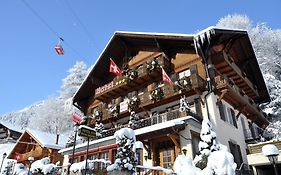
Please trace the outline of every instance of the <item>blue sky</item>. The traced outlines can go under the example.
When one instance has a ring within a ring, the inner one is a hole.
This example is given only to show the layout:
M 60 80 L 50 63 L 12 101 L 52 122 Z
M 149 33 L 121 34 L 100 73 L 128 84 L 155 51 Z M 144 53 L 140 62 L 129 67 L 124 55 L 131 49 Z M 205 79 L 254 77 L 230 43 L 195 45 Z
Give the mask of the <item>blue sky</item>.
M 131 31 L 177 33 L 194 33 L 194 32 L 216 24 L 219 19 L 229 14 L 244 14 L 250 17 L 254 24 L 258 22 L 266 22 L 268 26 L 274 29 L 280 29 L 281 25 L 280 21 L 281 17 L 281 1 L 277 0 L 273 1 L 261 1 L 247 0 L 225 1 L 221 0 L 215 1 L 195 1 L 185 0 L 163 1 L 157 0 L 151 1 L 147 0 L 137 1 L 128 0 L 118 1 L 103 0 L 98 2 L 93 0 L 23 0 L 2 0 L 0 3 L 0 19 L 1 23 L 0 34 L 0 58 L 1 62 L 0 77 L 0 115 L 9 112 L 24 108 L 36 102 L 47 98 L 52 95 L 56 95 L 60 88 L 61 81 L 67 74 L 67 70 L 74 65 L 76 61 L 84 61 L 88 66 L 94 63 L 96 59 L 114 32 L 118 30 Z M 64 47 L 65 51 L 65 56 L 58 56 L 54 50 L 54 46 L 58 41 L 58 35 L 65 39 Z M 28 5 L 37 12 L 37 17 L 28 6 Z

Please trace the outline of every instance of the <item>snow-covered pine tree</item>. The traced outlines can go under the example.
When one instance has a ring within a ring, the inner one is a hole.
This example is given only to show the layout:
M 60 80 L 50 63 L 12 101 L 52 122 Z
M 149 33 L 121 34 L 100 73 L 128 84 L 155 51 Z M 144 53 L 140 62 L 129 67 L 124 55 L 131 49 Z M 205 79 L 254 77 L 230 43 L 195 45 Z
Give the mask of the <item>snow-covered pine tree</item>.
M 217 151 L 220 149 L 219 144 L 216 137 L 216 133 L 213 130 L 210 122 L 209 119 L 205 118 L 204 118 L 202 122 L 202 126 L 200 134 L 200 141 L 198 146 L 199 148 L 199 154 L 195 157 L 193 162 L 197 168 L 203 169 L 207 166 L 208 158 L 211 152 Z
M 136 140 L 135 134 L 133 130 L 129 128 L 122 128 L 115 133 L 114 136 L 116 138 L 116 142 L 118 146 L 116 156 L 115 163 L 107 167 L 107 171 L 112 171 L 117 170 L 131 172 L 131 173 L 135 172 L 135 167 L 137 163 L 137 161 L 136 156 L 134 151 L 134 147 Z
M 73 67 L 68 70 L 68 76 L 62 80 L 62 84 L 60 94 L 61 97 L 66 100 L 67 99 L 72 97 L 80 86 L 83 81 L 85 78 L 88 72 L 86 65 L 83 61 L 78 61 L 80 62 L 76 62 L 76 63 Z

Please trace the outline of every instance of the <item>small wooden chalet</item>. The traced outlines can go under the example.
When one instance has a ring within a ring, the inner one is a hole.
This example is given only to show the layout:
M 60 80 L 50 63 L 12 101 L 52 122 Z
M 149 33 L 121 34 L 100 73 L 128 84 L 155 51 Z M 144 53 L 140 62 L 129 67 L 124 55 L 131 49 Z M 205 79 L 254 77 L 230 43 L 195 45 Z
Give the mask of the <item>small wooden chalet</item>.
M 1 121 L 0 122 L 0 141 L 1 145 L 3 143 L 11 142 L 15 143 L 21 135 L 23 131 L 20 127 L 14 125 L 7 122 Z
M 81 86 L 73 98 L 73 104 L 91 119 L 88 125 L 94 127 L 98 133 L 98 138 L 90 142 L 88 159 L 102 158 L 114 161 L 116 146 L 113 136 L 114 132 L 123 127 L 130 127 L 134 129 L 137 139 L 144 143 L 144 148 L 139 156 L 140 164 L 152 166 L 160 166 L 171 169 L 177 155 L 184 154 L 194 157 L 198 151 L 198 145 L 202 119 L 205 117 L 209 118 L 220 142 L 228 147 L 232 153 L 238 166 L 247 164 L 246 153 L 247 146 L 245 140 L 247 131 L 254 127 L 260 131 L 269 124 L 265 115 L 258 106 L 258 104 L 270 101 L 269 95 L 249 38 L 246 31 L 216 28 L 211 27 L 195 35 L 179 34 L 128 32 L 115 32 Z M 85 160 L 86 144 L 76 145 L 74 158 L 72 154 L 73 147 L 63 149 L 59 151 L 65 156 L 65 166 L 73 159 L 77 161 Z M 108 71 L 112 61 L 123 71 L 120 77 Z M 172 85 L 163 80 L 164 71 L 171 78 Z
M 63 162 L 62 161 L 63 157 L 57 151 L 65 147 L 66 139 L 65 137 L 36 130 L 32 129 L 26 129 L 16 143 L 16 144 L 9 155 L 8 154 L 8 158 L 12 159 L 16 159 L 18 163 L 24 163 L 24 164 L 29 166 L 28 159 L 30 157 L 34 157 L 35 161 L 41 159 L 45 157 L 49 157 L 52 163 L 55 163 L 59 161 Z

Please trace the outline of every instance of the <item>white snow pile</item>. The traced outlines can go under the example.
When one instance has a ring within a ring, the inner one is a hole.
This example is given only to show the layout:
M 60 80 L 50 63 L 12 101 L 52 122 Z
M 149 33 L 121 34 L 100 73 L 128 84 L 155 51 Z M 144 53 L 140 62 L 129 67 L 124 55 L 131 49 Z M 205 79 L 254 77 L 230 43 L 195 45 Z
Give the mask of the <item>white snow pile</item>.
M 70 167 L 70 171 L 74 173 L 81 173 L 83 169 L 84 171 L 86 168 L 86 160 L 84 160 L 84 161 L 76 163 L 73 163 Z M 99 159 L 89 160 L 88 158 L 87 163 L 87 169 L 90 170 L 94 170 L 95 167 L 95 163 L 105 163 L 103 164 L 107 165 L 111 164 L 111 161 L 108 161 L 104 159 Z
M 24 166 L 25 165 L 21 163 L 17 163 L 15 166 L 14 173 L 16 175 L 28 175 L 28 171 L 29 173 L 28 169 Z M 31 175 L 31 172 L 30 173 Z
M 213 130 L 211 123 L 208 118 L 204 118 L 202 122 L 202 126 L 200 134 L 201 141 L 199 143 L 199 154 L 194 158 L 193 163 L 191 158 L 180 155 L 176 158 L 174 165 L 174 172 L 178 175 L 231 175 L 235 175 L 235 170 L 237 166 L 234 162 L 234 158 L 232 154 L 228 152 L 227 147 L 221 144 L 217 141 L 216 134 Z
M 60 168 L 59 166 L 52 163 L 50 163 L 50 158 L 48 157 L 44 157 L 46 158 L 43 158 L 39 160 L 38 160 L 31 164 L 30 172 L 31 171 L 33 173 L 41 173 L 46 175 L 47 174 L 53 174 L 57 173 Z M 59 164 L 59 163 L 60 162 L 56 163 Z
M 183 155 L 179 155 L 176 159 L 174 163 L 174 172 L 178 175 L 199 175 L 201 173 L 201 169 L 198 168 L 193 165 L 192 160 L 191 158 Z
M 179 155 L 176 159 L 174 165 L 174 172 L 178 175 L 229 175 L 235 175 L 236 163 L 234 163 L 234 160 L 233 155 L 226 150 L 224 149 L 220 149 L 222 150 L 211 152 L 208 158 L 208 160 L 207 167 L 202 170 L 194 166 L 190 157 L 182 156 L 184 155 Z
M 146 169 L 155 170 L 162 171 L 166 174 L 172 174 L 175 172 L 173 170 L 164 168 L 160 166 L 143 166 L 139 165 L 135 167 L 142 169 Z
M 107 167 L 107 171 L 122 170 L 133 172 L 135 171 L 136 163 L 137 163 L 135 151 L 137 151 L 134 149 L 138 146 L 135 145 L 136 141 L 136 139 L 134 131 L 130 128 L 123 128 L 115 132 L 114 137 L 116 138 L 116 142 L 118 146 L 117 151 L 116 158 L 114 164 L 111 165 Z
M 277 147 L 275 145 L 271 144 L 266 144 L 268 145 L 264 145 L 262 148 L 262 152 L 265 156 L 278 155 L 279 155 L 279 151 Z

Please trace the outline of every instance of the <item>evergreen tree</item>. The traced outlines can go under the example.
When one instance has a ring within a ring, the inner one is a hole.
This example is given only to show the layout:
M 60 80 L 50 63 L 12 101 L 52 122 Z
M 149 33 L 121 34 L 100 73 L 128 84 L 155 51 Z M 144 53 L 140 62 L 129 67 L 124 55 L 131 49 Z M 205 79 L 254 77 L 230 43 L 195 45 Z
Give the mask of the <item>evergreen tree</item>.
M 220 149 L 219 144 L 216 137 L 216 133 L 213 130 L 210 122 L 209 119 L 205 118 L 204 118 L 202 122 L 202 126 L 200 134 L 200 141 L 198 146 L 199 148 L 199 154 L 194 158 L 194 162 L 195 166 L 201 169 L 204 169 L 207 165 L 208 158 L 211 152 L 217 151 Z

